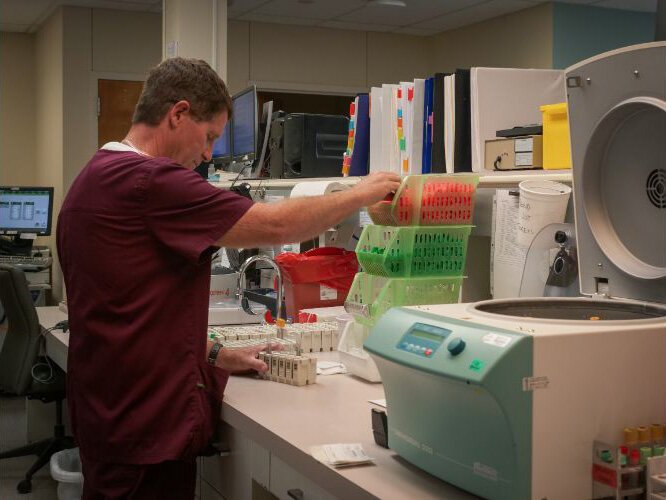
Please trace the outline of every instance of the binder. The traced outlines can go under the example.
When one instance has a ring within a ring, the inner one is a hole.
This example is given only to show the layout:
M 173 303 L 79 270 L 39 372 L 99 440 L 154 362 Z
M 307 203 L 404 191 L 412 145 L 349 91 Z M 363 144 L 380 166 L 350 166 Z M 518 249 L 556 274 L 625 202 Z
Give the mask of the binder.
M 369 164 L 369 172 L 375 172 L 384 170 L 387 168 L 382 166 L 382 151 L 383 147 L 382 134 L 382 111 L 383 107 L 382 100 L 382 89 L 379 87 L 371 87 L 369 106 L 370 122 L 370 141 Z
M 444 111 L 445 107 L 444 96 L 444 83 L 445 73 L 435 73 L 433 81 L 433 118 L 432 122 L 433 131 L 432 136 L 431 173 L 443 173 L 446 171 L 445 158 L 444 124 Z
M 454 161 L 454 172 L 472 172 L 471 138 L 471 120 L 470 97 L 470 69 L 457 69 L 455 73 L 454 85 L 455 99 L 455 108 Z
M 370 138 L 369 94 L 363 93 L 356 96 L 355 134 L 354 143 L 349 174 L 351 176 L 362 176 L 368 174 L 369 162 Z
M 410 129 L 411 138 L 410 143 L 410 174 L 422 174 L 422 168 L 423 139 L 424 121 L 424 105 L 425 79 L 414 79 L 414 86 L 412 104 L 412 123 Z
M 423 143 L 422 166 L 422 173 L 426 174 L 431 173 L 432 143 L 433 134 L 432 129 L 432 113 L 433 95 L 434 79 L 430 77 L 425 80 L 424 111 L 424 126 Z

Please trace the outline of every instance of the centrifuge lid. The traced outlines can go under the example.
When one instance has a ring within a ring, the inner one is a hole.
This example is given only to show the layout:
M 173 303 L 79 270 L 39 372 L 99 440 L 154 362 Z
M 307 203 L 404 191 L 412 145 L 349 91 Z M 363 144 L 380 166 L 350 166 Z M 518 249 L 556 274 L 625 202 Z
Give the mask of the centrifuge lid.
M 666 304 L 666 42 L 640 45 L 606 53 L 567 69 L 569 117 L 572 152 L 574 198 L 581 290 L 584 295 L 607 293 L 611 296 Z

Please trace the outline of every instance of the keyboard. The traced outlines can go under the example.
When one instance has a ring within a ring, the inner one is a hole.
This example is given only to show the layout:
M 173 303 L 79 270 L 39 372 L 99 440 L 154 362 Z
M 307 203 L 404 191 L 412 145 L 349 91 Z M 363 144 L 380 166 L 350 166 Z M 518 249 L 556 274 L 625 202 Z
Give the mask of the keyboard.
M 11 265 L 24 270 L 40 270 L 51 266 L 53 258 L 49 257 L 25 256 L 21 255 L 0 255 L 0 264 L 4 264 Z

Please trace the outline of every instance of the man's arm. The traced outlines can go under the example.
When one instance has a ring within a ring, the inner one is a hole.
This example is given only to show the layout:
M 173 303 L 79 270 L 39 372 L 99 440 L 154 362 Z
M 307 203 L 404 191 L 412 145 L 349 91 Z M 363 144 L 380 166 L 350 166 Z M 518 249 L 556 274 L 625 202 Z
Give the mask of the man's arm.
M 361 208 L 375 203 L 385 198 L 388 194 L 397 190 L 400 184 L 400 176 L 390 173 L 380 172 L 369 175 L 351 189 L 322 196 L 289 199 L 276 203 L 269 204 L 259 203 L 253 205 L 217 243 L 219 246 L 235 248 L 248 248 L 307 240 L 321 233 L 345 219 Z

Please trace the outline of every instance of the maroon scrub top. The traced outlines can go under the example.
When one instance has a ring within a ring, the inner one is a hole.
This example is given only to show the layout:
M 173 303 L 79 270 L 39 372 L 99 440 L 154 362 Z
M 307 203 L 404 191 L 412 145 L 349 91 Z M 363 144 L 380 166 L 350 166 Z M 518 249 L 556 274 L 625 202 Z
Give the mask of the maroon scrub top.
M 58 218 L 57 247 L 66 286 L 70 332 L 68 358 L 68 401 L 74 434 L 83 454 L 95 461 L 143 464 L 195 457 L 211 438 L 228 374 L 206 363 L 206 335 L 210 280 L 210 257 L 217 242 L 253 204 L 250 199 L 213 187 L 196 173 L 165 158 L 150 158 L 131 151 L 101 150 L 97 152 L 71 185 Z

